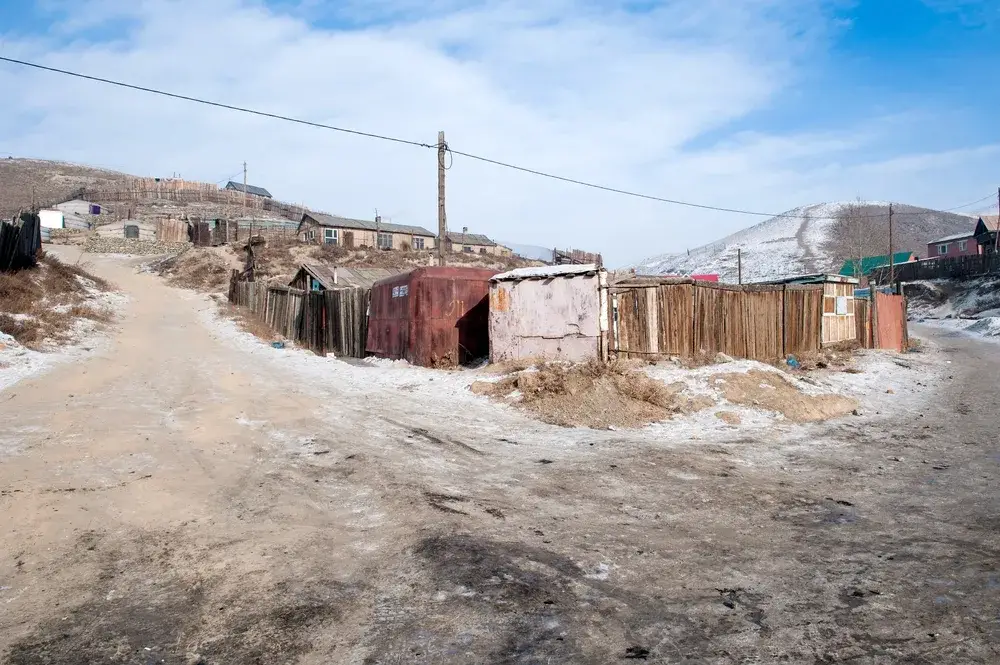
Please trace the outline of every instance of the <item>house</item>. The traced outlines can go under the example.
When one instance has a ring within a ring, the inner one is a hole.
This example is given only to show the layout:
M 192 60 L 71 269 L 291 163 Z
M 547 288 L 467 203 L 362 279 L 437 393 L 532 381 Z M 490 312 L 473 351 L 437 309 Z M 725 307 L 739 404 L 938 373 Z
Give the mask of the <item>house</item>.
M 412 364 L 430 367 L 447 367 L 466 363 L 489 355 L 489 303 L 490 279 L 497 271 L 487 269 L 463 267 L 425 267 L 379 281 L 371 289 L 366 351 L 379 357 L 394 359 L 405 359 Z
M 527 358 L 539 358 L 575 362 L 607 358 L 608 306 L 608 272 L 594 264 L 583 265 L 549 266 L 516 269 L 494 276 L 490 281 L 489 332 L 490 362 L 496 362 Z
M 305 291 L 316 292 L 348 288 L 358 288 L 369 289 L 378 281 L 401 273 L 401 270 L 373 268 L 348 268 L 324 265 L 310 262 L 302 263 L 294 278 L 289 282 L 290 287 Z
M 62 211 L 66 215 L 75 215 L 79 216 L 108 214 L 110 211 L 98 204 L 81 199 L 72 199 L 53 206 L 54 209 Z
M 980 253 L 980 248 L 975 239 L 975 230 L 951 235 L 927 243 L 927 258 L 951 258 L 965 256 L 976 255 Z
M 435 235 L 430 231 L 422 227 L 395 224 L 383 222 L 377 215 L 375 221 L 351 219 L 317 212 L 308 212 L 303 214 L 297 232 L 299 239 L 304 242 L 335 245 L 347 248 L 362 247 L 376 247 L 383 249 L 425 250 L 435 248 Z
M 250 185 L 246 185 L 233 181 L 229 181 L 224 189 L 229 191 L 244 192 L 249 195 L 251 195 L 269 199 L 273 198 L 269 191 L 261 187 Z
M 64 214 L 62 211 L 53 209 L 43 209 L 38 212 L 39 215 L 41 228 L 46 229 L 59 229 L 64 228 Z
M 890 265 L 889 255 L 874 256 L 865 257 L 860 260 L 860 265 L 856 259 L 847 259 L 839 273 L 839 275 L 860 278 L 867 275 L 877 268 Z M 914 252 L 905 251 L 903 252 L 897 252 L 893 254 L 892 264 L 897 265 L 919 260 L 919 258 Z
M 981 253 L 993 253 L 996 251 L 998 230 L 1000 230 L 1000 215 L 983 215 L 978 220 L 974 232 L 974 236 Z
M 455 252 L 481 254 L 488 254 L 508 257 L 513 256 L 513 250 L 495 242 L 484 235 L 468 233 L 468 229 L 464 227 L 462 233 L 450 232 L 446 234 L 447 245 L 446 246 L 449 251 Z

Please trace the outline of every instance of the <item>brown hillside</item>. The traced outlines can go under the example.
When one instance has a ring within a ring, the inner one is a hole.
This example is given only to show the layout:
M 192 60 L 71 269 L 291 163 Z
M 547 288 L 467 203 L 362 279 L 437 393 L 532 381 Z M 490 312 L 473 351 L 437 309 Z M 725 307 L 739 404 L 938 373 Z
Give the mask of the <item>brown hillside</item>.
M 16 158 L 0 159 L 0 218 L 10 217 L 22 209 L 31 208 L 34 188 L 34 201 L 41 207 L 53 205 L 65 200 L 82 187 L 108 187 L 127 178 L 126 174 L 108 170 L 63 162 Z

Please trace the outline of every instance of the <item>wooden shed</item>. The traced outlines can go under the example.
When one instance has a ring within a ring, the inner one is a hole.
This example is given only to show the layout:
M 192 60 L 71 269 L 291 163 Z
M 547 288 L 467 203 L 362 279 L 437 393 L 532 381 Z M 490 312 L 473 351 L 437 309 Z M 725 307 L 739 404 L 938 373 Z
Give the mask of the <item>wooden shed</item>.
M 314 292 L 347 288 L 357 288 L 370 289 L 377 281 L 406 272 L 398 269 L 374 268 L 347 268 L 327 265 L 311 262 L 303 262 L 299 269 L 289 284 L 290 287 L 305 291 Z
M 768 282 L 768 284 L 801 285 L 822 285 L 823 290 L 821 334 L 821 341 L 824 346 L 857 340 L 857 327 L 854 292 L 859 287 L 859 279 L 842 275 L 820 273 L 816 274 L 799 276 Z

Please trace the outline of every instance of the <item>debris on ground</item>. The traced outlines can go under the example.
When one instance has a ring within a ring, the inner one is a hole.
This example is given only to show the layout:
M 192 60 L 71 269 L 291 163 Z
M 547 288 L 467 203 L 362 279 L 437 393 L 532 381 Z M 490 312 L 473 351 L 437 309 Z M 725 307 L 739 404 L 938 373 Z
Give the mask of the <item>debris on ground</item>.
M 737 413 L 730 411 L 720 411 L 715 414 L 717 418 L 728 425 L 737 426 L 741 424 L 742 420 Z
M 223 292 L 227 291 L 232 270 L 241 268 L 236 254 L 226 248 L 192 248 L 150 264 L 148 269 L 165 277 L 170 285 L 207 292 Z

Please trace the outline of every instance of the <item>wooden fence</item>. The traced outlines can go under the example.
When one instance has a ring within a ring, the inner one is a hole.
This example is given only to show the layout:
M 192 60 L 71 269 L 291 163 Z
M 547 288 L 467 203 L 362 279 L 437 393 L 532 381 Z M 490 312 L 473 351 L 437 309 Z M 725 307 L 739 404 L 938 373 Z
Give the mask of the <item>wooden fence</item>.
M 1000 273 L 1000 255 L 993 253 L 987 254 L 945 258 L 934 258 L 900 264 L 893 267 L 893 282 L 901 282 L 949 278 L 965 278 Z M 888 284 L 890 280 L 890 271 L 887 265 L 869 273 L 869 282 L 876 284 Z
M 873 300 L 869 298 L 855 298 L 855 311 L 857 326 L 857 339 L 862 348 L 874 348 L 902 352 L 907 350 L 909 346 L 906 312 L 906 302 L 904 296 L 876 292 Z
M 287 287 L 271 286 L 262 283 L 240 281 L 233 276 L 230 286 L 229 301 L 235 306 L 248 309 L 253 316 L 267 324 L 275 332 L 321 355 L 331 352 L 338 357 L 365 357 L 370 289 L 357 288 L 341 289 L 322 292 L 308 292 Z
M 626 358 L 673 355 L 688 357 L 721 353 L 735 357 L 774 361 L 790 354 L 801 355 L 819 352 L 821 343 L 823 286 L 737 286 L 688 281 L 674 283 L 640 283 L 613 286 L 609 300 L 611 311 L 610 352 Z
M 22 213 L 19 218 L 12 221 L 0 221 L 0 271 L 17 270 L 30 267 L 35 265 L 37 253 L 41 245 L 41 230 L 39 216 L 33 213 Z

